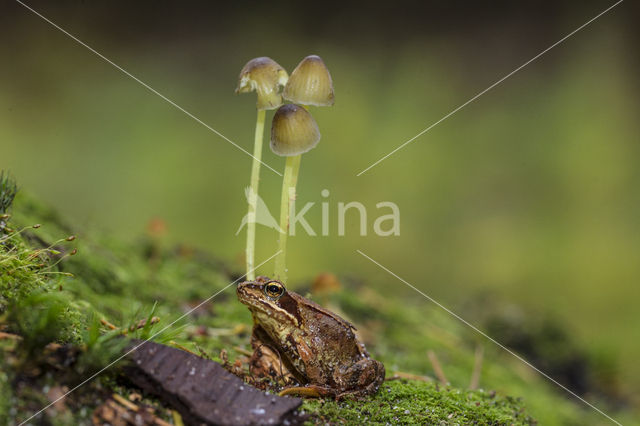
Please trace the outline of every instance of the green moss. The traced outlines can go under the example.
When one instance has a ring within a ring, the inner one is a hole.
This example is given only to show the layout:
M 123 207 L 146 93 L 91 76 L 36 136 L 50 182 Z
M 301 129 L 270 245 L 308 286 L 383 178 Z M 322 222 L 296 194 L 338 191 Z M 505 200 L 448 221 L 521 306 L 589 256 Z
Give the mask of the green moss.
M 51 276 L 51 271 L 46 267 L 51 257 L 51 251 L 33 249 L 27 246 L 22 238 L 15 233 L 10 235 L 0 236 L 0 313 L 5 312 L 8 306 L 18 303 L 34 291 L 55 285 L 55 278 Z
M 498 396 L 494 392 L 476 391 L 466 391 L 450 387 L 418 381 L 391 381 L 384 384 L 375 396 L 360 400 L 347 400 L 340 402 L 321 400 L 307 400 L 302 408 L 313 413 L 310 423 L 329 421 L 350 424 L 380 423 L 391 424 L 435 424 L 528 425 L 536 422 L 526 414 L 521 400 L 512 397 Z

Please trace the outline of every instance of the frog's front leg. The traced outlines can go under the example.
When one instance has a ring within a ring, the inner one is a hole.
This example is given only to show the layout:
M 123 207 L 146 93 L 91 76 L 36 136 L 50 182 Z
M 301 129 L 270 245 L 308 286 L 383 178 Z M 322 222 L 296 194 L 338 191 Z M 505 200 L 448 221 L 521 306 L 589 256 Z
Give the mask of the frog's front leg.
M 284 362 L 280 354 L 277 352 L 276 347 L 268 336 L 260 326 L 254 324 L 251 340 L 251 344 L 254 351 L 249 362 L 249 368 L 252 376 L 258 378 L 269 378 L 282 385 L 286 385 L 296 383 L 295 378 Z
M 341 399 L 347 396 L 359 396 L 374 394 L 385 379 L 385 369 L 383 364 L 376 360 L 369 358 L 364 358 L 348 367 L 346 370 L 338 369 L 333 375 L 339 391 L 336 398 Z

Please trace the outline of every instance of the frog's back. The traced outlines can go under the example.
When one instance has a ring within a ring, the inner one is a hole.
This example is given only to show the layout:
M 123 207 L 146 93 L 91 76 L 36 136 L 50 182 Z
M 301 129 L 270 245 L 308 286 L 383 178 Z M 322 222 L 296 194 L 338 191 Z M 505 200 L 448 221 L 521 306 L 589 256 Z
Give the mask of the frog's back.
M 361 344 L 357 340 L 357 338 L 354 332 L 355 328 L 353 325 L 336 314 L 327 310 L 313 301 L 304 298 L 306 308 L 301 314 L 310 336 L 317 336 L 311 338 L 309 344 L 317 351 L 321 353 L 328 353 L 337 358 L 347 361 L 352 361 L 368 355 Z M 294 293 L 294 297 L 301 298 L 303 297 Z

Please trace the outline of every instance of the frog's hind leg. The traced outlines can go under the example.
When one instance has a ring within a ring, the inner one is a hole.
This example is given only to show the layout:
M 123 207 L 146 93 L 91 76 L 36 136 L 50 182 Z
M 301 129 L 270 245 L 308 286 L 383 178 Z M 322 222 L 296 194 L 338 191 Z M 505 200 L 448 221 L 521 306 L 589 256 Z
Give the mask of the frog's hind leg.
M 336 399 L 340 400 L 350 396 L 355 397 L 374 394 L 378 389 L 384 380 L 385 376 L 385 369 L 383 364 L 373 359 L 367 358 L 361 360 L 354 364 L 345 372 L 339 376 L 334 376 L 339 388 L 344 391 L 338 394 Z
M 345 399 L 360 399 L 365 396 L 375 394 L 379 388 L 382 381 L 374 381 L 363 387 L 359 389 L 350 390 L 340 393 L 335 396 L 336 401 L 341 401 Z

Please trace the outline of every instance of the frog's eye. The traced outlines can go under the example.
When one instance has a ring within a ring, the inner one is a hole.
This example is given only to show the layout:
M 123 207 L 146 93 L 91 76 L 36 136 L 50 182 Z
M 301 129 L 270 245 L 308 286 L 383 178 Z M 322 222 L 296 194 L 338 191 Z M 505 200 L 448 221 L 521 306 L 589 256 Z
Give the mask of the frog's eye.
M 268 283 L 264 286 L 264 292 L 266 296 L 273 299 L 277 299 L 279 298 L 284 294 L 285 290 L 284 286 L 277 282 L 273 281 Z

